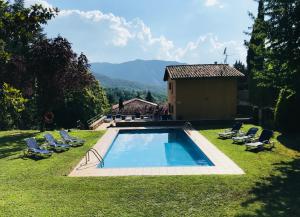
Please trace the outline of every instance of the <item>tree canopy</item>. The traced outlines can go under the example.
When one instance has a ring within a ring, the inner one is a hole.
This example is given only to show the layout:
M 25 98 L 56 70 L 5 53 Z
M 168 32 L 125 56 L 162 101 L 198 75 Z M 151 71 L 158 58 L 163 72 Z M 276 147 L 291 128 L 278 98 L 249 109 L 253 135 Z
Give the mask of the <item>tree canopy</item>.
M 15 88 L 19 89 L 21 95 L 28 99 L 28 103 L 25 106 L 25 110 L 21 112 L 21 117 L 12 121 L 21 123 L 27 127 L 33 127 L 39 125 L 42 129 L 46 122 L 50 124 L 49 117 L 53 117 L 53 124 L 65 127 L 70 127 L 75 125 L 78 119 L 85 121 L 90 118 L 107 110 L 108 104 L 105 93 L 90 71 L 87 57 L 83 54 L 77 55 L 72 49 L 71 45 L 68 40 L 60 36 L 53 38 L 48 38 L 43 32 L 43 26 L 58 13 L 58 9 L 45 8 L 41 5 L 33 5 L 25 8 L 23 0 L 17 0 L 12 3 L 0 0 L 0 85 L 7 83 Z M 62 112 L 74 110 L 72 117 L 64 122 Z M 5 116 L 10 116 L 6 111 Z
M 3 130 L 16 127 L 15 123 L 20 117 L 21 116 L 21 112 L 25 109 L 25 104 L 27 100 L 23 98 L 22 93 L 18 90 L 12 87 L 6 83 L 3 83 L 2 87 L 0 89 L 0 130 Z
M 296 123 L 300 122 L 300 116 L 299 112 L 295 112 L 295 108 L 299 108 L 300 104 L 300 25 L 300 0 L 259 0 L 258 15 L 254 23 L 250 41 L 248 44 L 247 66 L 250 79 L 249 82 L 250 95 L 260 97 L 258 103 L 263 103 L 274 95 L 276 96 L 277 100 L 275 111 L 275 121 L 279 127 L 284 127 L 286 129 L 295 129 Z M 271 92 L 261 92 L 259 90 L 271 90 Z
M 154 98 L 151 93 L 152 92 L 148 91 L 146 96 L 145 100 L 150 102 L 154 102 Z

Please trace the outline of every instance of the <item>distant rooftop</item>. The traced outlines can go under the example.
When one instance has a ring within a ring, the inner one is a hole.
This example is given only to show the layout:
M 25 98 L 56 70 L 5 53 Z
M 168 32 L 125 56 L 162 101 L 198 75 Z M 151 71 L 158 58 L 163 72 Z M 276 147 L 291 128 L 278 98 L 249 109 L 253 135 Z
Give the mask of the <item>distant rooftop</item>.
M 218 77 L 241 77 L 245 76 L 241 72 L 227 64 L 198 64 L 196 65 L 175 65 L 167 66 L 165 71 L 164 80 L 165 82 L 169 77 L 172 79 L 193 79 L 197 78 Z
M 134 98 L 123 102 L 123 104 L 124 106 L 131 103 L 136 102 L 137 102 L 150 105 L 151 106 L 157 106 L 157 104 L 152 102 L 147 101 L 142 99 L 136 98 Z M 119 104 L 116 104 L 112 106 L 113 111 L 114 110 L 119 108 Z

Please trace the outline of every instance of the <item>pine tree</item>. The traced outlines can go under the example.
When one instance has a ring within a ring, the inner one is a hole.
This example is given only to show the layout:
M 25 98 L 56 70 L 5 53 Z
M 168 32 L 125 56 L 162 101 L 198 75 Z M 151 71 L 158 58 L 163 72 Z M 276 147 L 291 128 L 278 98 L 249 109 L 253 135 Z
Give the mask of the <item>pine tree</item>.
M 247 72 L 248 76 L 249 94 L 250 102 L 255 105 L 261 106 L 266 103 L 265 97 L 266 99 L 266 90 L 259 86 L 257 79 L 257 75 L 264 73 L 265 69 L 265 56 L 266 52 L 265 51 L 266 29 L 265 19 L 264 17 L 265 15 L 264 0 L 259 0 L 258 9 L 258 14 L 256 18 L 251 14 L 248 15 L 254 19 L 250 41 L 245 43 L 248 48 L 247 59 Z
M 122 111 L 124 107 L 123 101 L 124 101 L 122 97 L 119 98 L 119 104 L 118 102 L 119 106 L 119 111 Z
M 299 130 L 300 113 L 298 112 L 300 105 L 300 43 L 300 0 L 265 0 L 265 8 L 268 19 L 266 22 L 268 28 L 267 29 L 268 42 L 267 71 L 259 77 L 260 83 L 268 87 L 272 86 L 276 88 L 280 93 L 277 100 L 277 104 L 275 110 L 275 122 L 280 129 L 291 131 Z
M 266 85 L 272 85 L 279 89 L 286 89 L 293 92 L 300 92 L 300 42 L 300 0 L 265 0 L 266 10 L 266 14 L 269 18 L 267 21 L 268 39 L 269 43 L 267 64 L 268 62 L 268 74 L 260 80 Z
M 246 66 L 240 61 L 236 61 L 233 66 L 234 68 L 238 70 L 245 75 L 245 77 L 239 78 L 238 83 L 238 89 L 241 90 L 247 90 L 248 88 L 247 82 L 248 78 Z
M 141 99 L 142 98 L 139 91 L 137 91 L 136 96 L 136 98 Z
M 145 100 L 150 102 L 154 102 L 154 99 L 150 91 L 148 91 L 146 96 Z
M 240 61 L 236 61 L 233 66 L 235 68 L 241 72 L 247 77 L 247 73 L 246 66 L 243 64 L 245 63 L 243 63 L 239 60 Z

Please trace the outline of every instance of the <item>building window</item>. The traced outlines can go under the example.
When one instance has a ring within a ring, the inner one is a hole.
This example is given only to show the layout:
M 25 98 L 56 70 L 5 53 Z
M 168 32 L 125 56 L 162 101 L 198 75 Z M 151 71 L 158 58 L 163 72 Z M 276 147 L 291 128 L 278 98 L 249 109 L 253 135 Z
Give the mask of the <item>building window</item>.
M 169 103 L 168 106 L 169 113 L 173 113 L 173 105 Z
M 169 89 L 171 92 L 172 93 L 173 93 L 173 89 L 172 84 L 173 83 L 169 82 Z

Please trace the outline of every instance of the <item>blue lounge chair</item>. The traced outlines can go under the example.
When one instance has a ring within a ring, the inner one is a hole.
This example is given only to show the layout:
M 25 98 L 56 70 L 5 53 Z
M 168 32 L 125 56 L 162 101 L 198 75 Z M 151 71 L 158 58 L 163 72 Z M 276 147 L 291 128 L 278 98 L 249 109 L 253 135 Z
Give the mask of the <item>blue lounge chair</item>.
M 231 129 L 227 129 L 223 132 L 219 132 L 218 134 L 219 138 L 224 139 L 232 138 L 232 137 L 236 136 L 239 132 L 242 126 L 242 123 L 238 122 L 239 123 L 235 123 Z
M 44 137 L 46 141 L 48 146 L 52 149 L 59 152 L 65 151 L 69 150 L 70 146 L 71 145 L 65 144 L 64 144 L 60 141 L 58 141 L 55 139 L 54 138 L 51 134 L 48 133 L 44 135 Z
M 246 143 L 246 150 L 259 149 L 263 149 L 267 146 L 271 146 L 270 147 L 271 150 L 274 146 L 274 143 L 269 141 L 271 139 L 273 135 L 273 131 L 269 130 L 263 130 L 261 134 L 258 139 L 253 139 L 251 143 Z
M 80 139 L 69 135 L 67 131 L 65 130 L 61 130 L 60 133 L 61 136 L 63 141 L 73 147 L 75 147 L 82 146 L 85 142 L 85 140 Z
M 246 134 L 242 133 L 237 135 L 238 136 L 233 137 L 232 139 L 234 143 L 238 143 L 242 144 L 247 142 L 251 142 L 251 139 L 253 139 L 258 131 L 258 128 L 254 127 L 250 128 Z
M 26 141 L 27 149 L 27 153 L 25 153 L 26 155 L 38 157 L 49 157 L 51 156 L 53 152 L 42 148 L 39 146 L 35 138 L 33 137 L 29 138 L 24 139 L 25 143 Z

